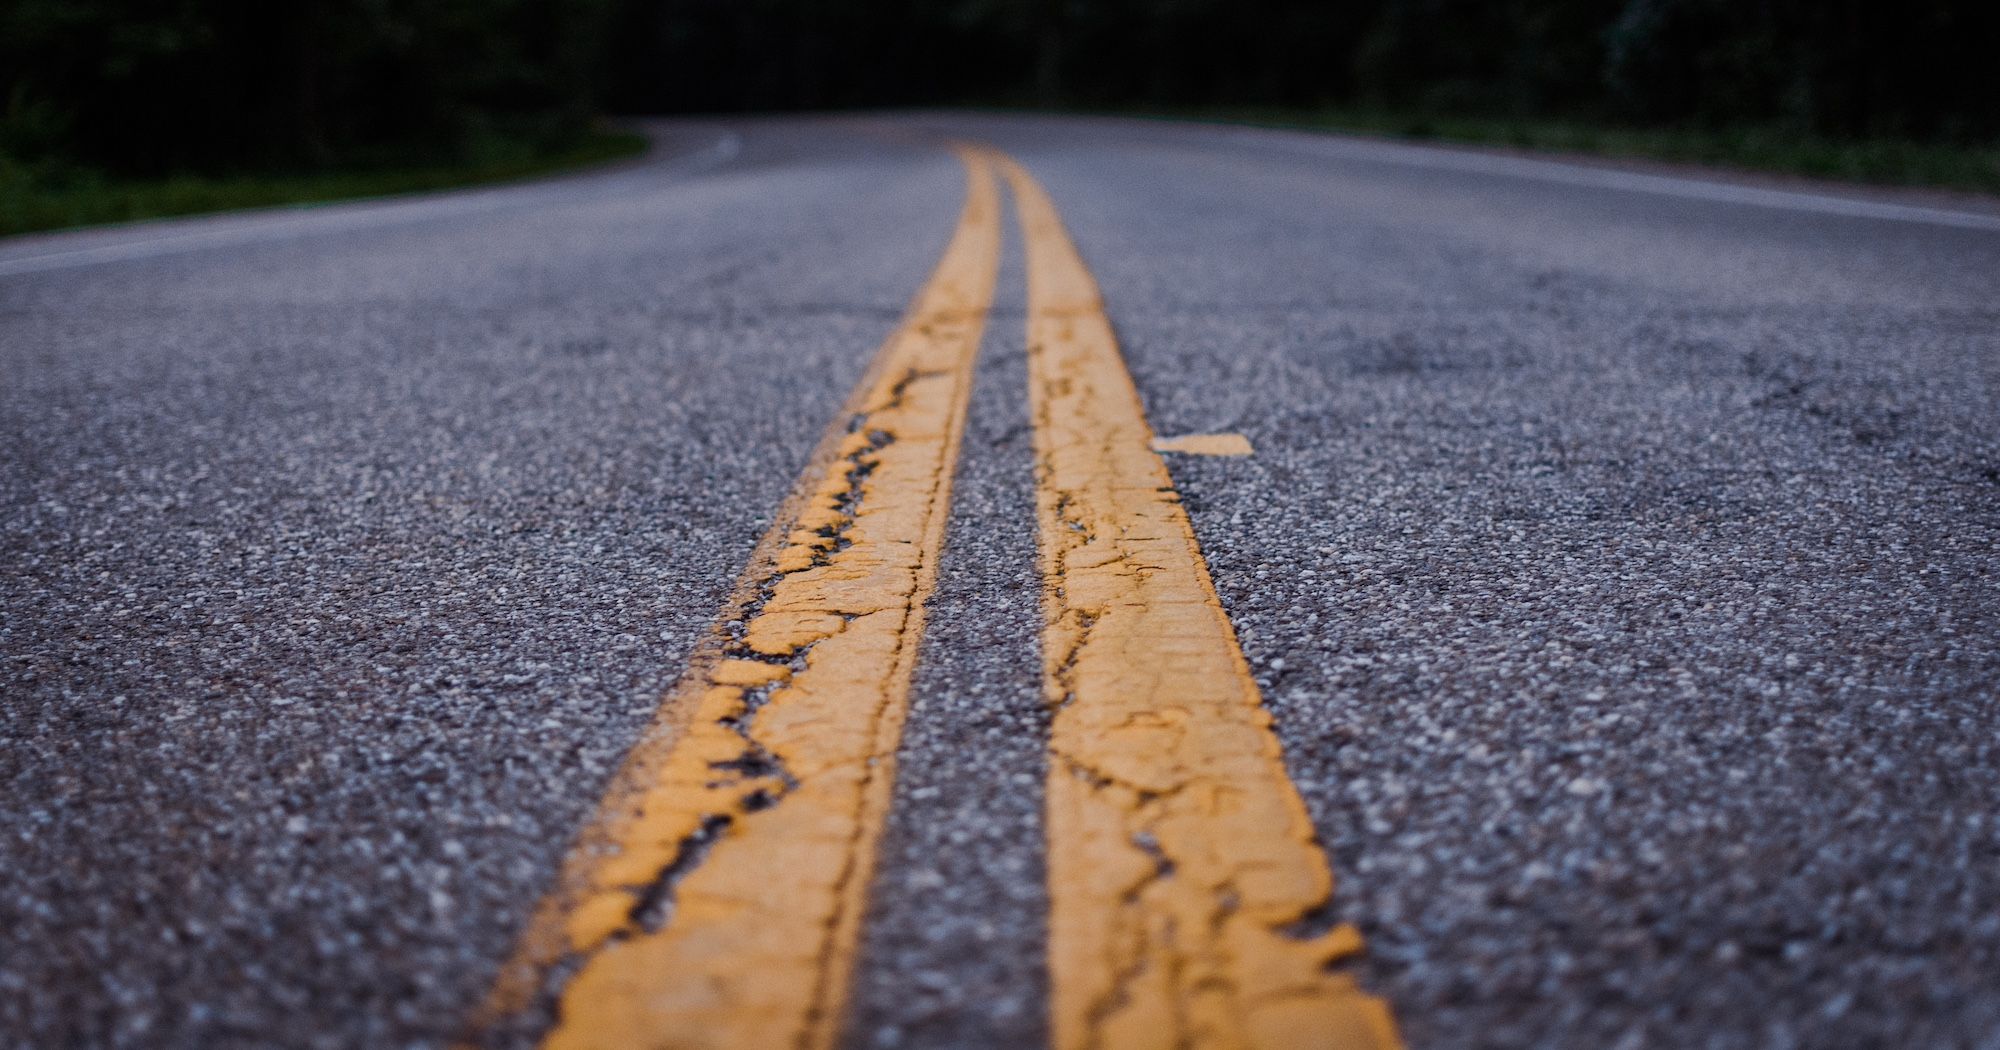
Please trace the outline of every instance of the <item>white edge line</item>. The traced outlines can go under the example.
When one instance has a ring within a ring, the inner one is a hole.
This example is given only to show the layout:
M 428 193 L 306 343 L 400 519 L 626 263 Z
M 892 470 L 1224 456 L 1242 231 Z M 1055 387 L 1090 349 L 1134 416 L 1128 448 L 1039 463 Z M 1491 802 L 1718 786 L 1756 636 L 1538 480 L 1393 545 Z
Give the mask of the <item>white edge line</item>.
M 325 212 L 312 205 L 307 213 L 258 219 L 235 215 L 237 221 L 223 229 L 200 229 L 115 244 L 0 258 L 0 276 L 18 275 L 160 256 L 205 248 L 260 242 L 288 232 L 340 232 L 396 223 L 447 217 L 533 203 L 540 195 L 521 191 L 547 189 L 533 183 L 475 189 L 465 196 L 429 195 L 373 201 L 327 202 Z M 742 136 L 729 130 L 701 150 L 656 166 L 655 172 L 686 174 L 704 171 L 734 159 L 742 150 Z M 202 217 L 229 220 L 227 212 Z
M 1323 155 L 1420 167 L 1496 175 L 1604 189 L 1838 216 L 1915 223 L 1985 231 L 2000 231 L 2000 216 L 1742 185 L 1707 180 L 1626 171 L 1538 159 L 1443 149 L 1421 145 L 1333 137 L 1274 129 L 1234 128 L 1234 137 Z

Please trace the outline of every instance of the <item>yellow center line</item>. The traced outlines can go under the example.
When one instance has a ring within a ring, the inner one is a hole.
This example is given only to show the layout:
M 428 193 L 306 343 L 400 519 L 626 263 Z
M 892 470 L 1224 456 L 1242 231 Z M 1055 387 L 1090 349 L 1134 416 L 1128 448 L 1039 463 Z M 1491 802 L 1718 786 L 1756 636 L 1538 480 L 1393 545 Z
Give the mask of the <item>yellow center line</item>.
M 1333 880 L 1303 804 L 1283 767 L 1280 748 L 1154 439 L 1090 274 L 1045 192 L 1021 166 L 1003 160 L 1024 231 L 1028 264 L 1030 375 L 1043 575 L 1045 690 L 1054 708 L 1047 804 L 1052 1029 L 1057 1050 L 1176 1048 L 1388 1048 L 1400 1045 L 1388 1007 L 1330 966 L 1361 947 L 1352 927 L 1321 928 Z
M 815 1048 L 831 1046 L 841 1020 L 929 594 L 933 587 L 976 352 L 993 293 L 1000 238 L 999 190 L 986 153 L 961 149 L 969 186 L 960 222 L 936 271 L 879 354 L 745 573 L 716 633 L 662 707 L 654 732 L 633 753 L 497 982 L 474 1028 L 475 1039 L 518 1027 L 553 1008 L 543 1045 L 550 1048 Z

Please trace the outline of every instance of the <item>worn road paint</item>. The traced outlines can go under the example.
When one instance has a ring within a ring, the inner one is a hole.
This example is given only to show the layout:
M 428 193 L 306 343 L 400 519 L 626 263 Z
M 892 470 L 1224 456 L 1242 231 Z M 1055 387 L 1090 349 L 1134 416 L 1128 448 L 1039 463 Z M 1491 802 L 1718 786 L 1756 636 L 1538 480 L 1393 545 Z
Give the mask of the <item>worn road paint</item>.
M 1150 446 L 1155 452 L 1225 457 L 1251 456 L 1255 450 L 1246 436 L 1240 433 L 1217 433 L 1213 434 L 1194 434 L 1154 439 Z
M 1024 231 L 1028 264 L 1030 376 L 1043 573 L 1045 689 L 1054 710 L 1048 783 L 1051 1016 L 1057 1050 L 1182 1048 L 1388 1048 L 1400 1045 L 1389 1009 L 1331 966 L 1361 947 L 1357 931 L 1325 920 L 1333 879 L 1300 798 L 1284 770 L 1279 745 L 1160 455 L 1094 284 L 1048 196 L 1023 168 L 1004 161 Z
M 928 597 L 933 587 L 975 357 L 994 286 L 1000 243 L 999 190 L 987 154 L 966 150 L 968 194 L 958 226 L 941 263 L 879 355 L 756 556 L 716 634 L 663 707 L 656 742 L 639 748 L 497 986 L 474 1040 L 543 1022 L 547 1048 L 819 1048 L 833 1044 L 842 1015 Z

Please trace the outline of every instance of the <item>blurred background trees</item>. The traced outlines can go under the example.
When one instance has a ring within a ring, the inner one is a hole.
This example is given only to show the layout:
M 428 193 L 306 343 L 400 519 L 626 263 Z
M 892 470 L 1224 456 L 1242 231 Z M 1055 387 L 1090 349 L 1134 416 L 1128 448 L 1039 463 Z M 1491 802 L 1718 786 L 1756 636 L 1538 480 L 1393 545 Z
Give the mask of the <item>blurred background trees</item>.
M 0 0 L 0 149 L 19 157 L 61 152 L 71 159 L 138 175 L 180 170 L 295 168 L 392 159 L 428 162 L 452 158 L 495 138 L 532 139 L 571 135 L 599 106 L 605 32 L 613 0 Z
M 124 173 L 265 169 L 455 156 L 495 140 L 550 142 L 578 132 L 595 112 L 697 112 L 975 103 L 1089 108 L 1358 107 L 1400 112 L 1612 122 L 1647 127 L 1757 126 L 1837 138 L 1886 137 L 1940 143 L 1988 143 L 2000 135 L 2000 3 L 1984 0 L 960 0 L 0 0 L 0 155 L 54 157 Z

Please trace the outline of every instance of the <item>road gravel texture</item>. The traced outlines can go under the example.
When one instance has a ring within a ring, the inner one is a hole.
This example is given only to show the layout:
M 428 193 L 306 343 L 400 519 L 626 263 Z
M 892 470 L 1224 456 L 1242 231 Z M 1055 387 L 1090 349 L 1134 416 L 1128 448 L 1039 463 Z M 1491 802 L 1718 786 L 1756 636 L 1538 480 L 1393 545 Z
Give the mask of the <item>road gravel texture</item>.
M 1331 139 L 1180 124 L 932 116 L 658 124 L 659 158 L 635 167 L 499 191 L 21 239 L 0 247 L 0 913 L 0 1043 L 36 1047 L 441 1046 L 458 1032 L 621 758 L 720 604 L 808 453 L 943 248 L 964 187 L 957 161 L 922 138 L 955 133 L 1005 147 L 1045 182 L 1099 281 L 1156 431 L 1247 434 L 1253 457 L 1168 459 L 1339 880 L 1335 904 L 1369 939 L 1356 974 L 1391 1002 L 1412 1047 L 2000 1047 L 2000 233 L 1984 227 L 1587 184 L 1413 146 L 1345 152 Z M 1044 1038 L 1040 657 L 1018 243 L 1010 232 L 853 998 L 852 1046 L 1016 1047 Z
M 1244 431 L 1258 449 L 1252 460 L 1172 458 L 1205 552 L 1340 875 L 1339 908 L 1369 935 L 1368 984 L 1390 996 L 1412 1046 L 2000 1046 L 2000 746 L 1993 731 L 2000 648 L 2000 237 L 1420 173 L 1328 170 L 1308 157 L 1214 155 L 1159 134 L 1145 154 L 1039 146 L 1028 134 L 1005 141 L 1050 185 L 1096 272 L 1159 432 Z
M 1019 1047 L 1045 1044 L 1047 975 L 1043 957 L 1049 896 L 1044 887 L 1042 795 L 1049 722 L 1042 681 L 1040 581 L 1036 550 L 1034 458 L 1026 400 L 1025 293 L 1019 236 L 1011 221 L 995 303 L 984 342 L 953 492 L 953 512 L 898 760 L 895 795 L 885 833 L 847 1043 L 853 1047 Z
M 552 203 L 7 279 L 4 285 L 5 553 L 0 774 L 12 803 L 0 812 L 0 1042 L 32 1046 L 435 1046 L 455 1035 L 620 760 L 716 611 L 813 445 L 945 244 L 963 192 L 956 159 L 805 129 L 748 143 L 727 176 L 665 173 L 611 197 L 574 180 L 575 205 Z

